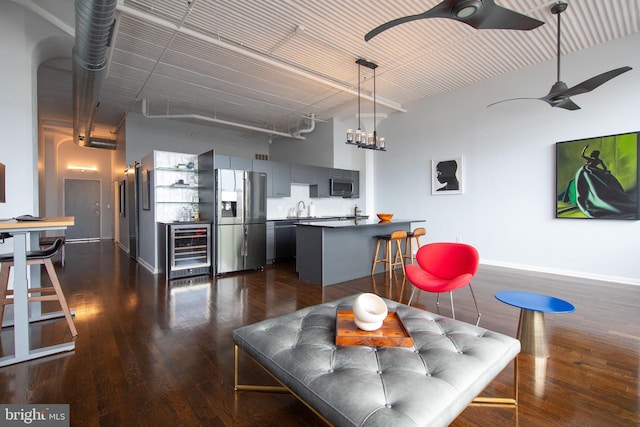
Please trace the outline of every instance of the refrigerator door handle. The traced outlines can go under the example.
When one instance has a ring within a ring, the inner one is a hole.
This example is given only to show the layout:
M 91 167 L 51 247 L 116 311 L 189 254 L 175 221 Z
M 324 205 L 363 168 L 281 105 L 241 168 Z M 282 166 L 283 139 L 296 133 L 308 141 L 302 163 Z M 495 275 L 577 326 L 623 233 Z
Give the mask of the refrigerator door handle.
M 243 231 L 243 239 L 242 243 L 241 256 L 247 258 L 248 248 L 248 225 L 247 227 L 249 204 L 249 194 L 248 194 L 250 190 L 249 186 L 249 182 L 246 170 L 243 174 L 243 202 L 244 208 L 242 213 Z
M 241 252 L 241 256 L 246 257 L 248 254 L 248 229 L 247 224 L 244 224 L 243 229 L 243 236 Z

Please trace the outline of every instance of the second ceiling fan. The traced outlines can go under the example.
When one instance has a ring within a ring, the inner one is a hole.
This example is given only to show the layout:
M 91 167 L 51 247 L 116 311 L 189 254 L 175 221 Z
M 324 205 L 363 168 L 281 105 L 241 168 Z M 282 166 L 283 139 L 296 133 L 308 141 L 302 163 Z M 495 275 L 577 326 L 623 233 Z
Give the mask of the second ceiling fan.
M 544 24 L 544 22 L 502 7 L 495 4 L 494 0 L 445 0 L 434 7 L 420 14 L 407 16 L 390 21 L 375 28 L 365 35 L 364 40 L 368 41 L 380 33 L 400 24 L 416 20 L 430 18 L 446 18 L 459 21 L 478 29 L 498 29 L 521 30 L 531 30 Z
M 568 110 L 577 110 L 581 108 L 571 100 L 569 97 L 589 92 L 619 75 L 633 69 L 628 66 L 617 68 L 598 75 L 569 88 L 565 82 L 561 81 L 560 76 L 560 61 L 561 51 L 560 47 L 561 37 L 561 19 L 560 15 L 567 9 L 568 4 L 564 2 L 558 2 L 551 7 L 551 13 L 557 15 L 557 80 L 553 85 L 547 95 L 539 98 L 527 98 L 525 97 L 509 99 L 495 102 L 486 106 L 489 107 L 506 101 L 529 99 L 546 101 L 552 107 L 556 107 Z

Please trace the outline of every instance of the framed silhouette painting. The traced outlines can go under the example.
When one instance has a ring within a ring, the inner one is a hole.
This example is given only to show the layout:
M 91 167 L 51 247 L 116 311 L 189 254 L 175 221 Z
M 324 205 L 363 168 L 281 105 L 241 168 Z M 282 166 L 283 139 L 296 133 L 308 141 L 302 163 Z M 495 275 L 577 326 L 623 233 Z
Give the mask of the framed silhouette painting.
M 432 195 L 441 195 L 462 194 L 463 186 L 463 170 L 462 155 L 445 158 L 435 159 L 432 160 Z

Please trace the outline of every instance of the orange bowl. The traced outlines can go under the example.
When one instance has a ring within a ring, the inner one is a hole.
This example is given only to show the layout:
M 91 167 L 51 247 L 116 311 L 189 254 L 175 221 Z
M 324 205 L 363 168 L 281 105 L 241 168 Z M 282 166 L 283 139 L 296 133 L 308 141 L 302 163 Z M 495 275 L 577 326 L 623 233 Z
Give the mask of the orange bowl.
M 389 213 L 376 213 L 377 217 L 382 221 L 390 221 L 393 216 L 393 214 Z

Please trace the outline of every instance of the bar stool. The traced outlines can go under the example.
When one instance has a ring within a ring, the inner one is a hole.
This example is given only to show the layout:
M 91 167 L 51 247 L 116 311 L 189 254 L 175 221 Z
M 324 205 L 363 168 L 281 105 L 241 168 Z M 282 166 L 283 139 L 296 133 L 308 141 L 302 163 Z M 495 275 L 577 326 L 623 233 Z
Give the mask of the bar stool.
M 408 259 L 411 264 L 414 260 L 413 247 L 413 238 L 416 242 L 418 250 L 420 246 L 420 236 L 426 235 L 426 229 L 421 227 L 411 231 L 407 232 L 407 237 L 405 241 L 405 246 L 404 259 Z
M 63 242 L 60 238 L 55 240 L 52 245 L 44 249 L 31 251 L 27 252 L 27 265 L 44 265 L 49 276 L 52 286 L 28 289 L 28 302 L 54 301 L 59 301 L 61 307 L 73 337 L 77 337 L 77 331 L 70 311 L 63 293 L 51 259 L 62 247 Z M 0 255 L 0 322 L 1 324 L 4 312 L 4 306 L 13 303 L 13 290 L 8 289 L 9 275 L 11 267 L 14 265 L 13 253 L 9 253 Z M 56 295 L 42 295 L 45 293 L 53 293 Z M 33 296 L 30 294 L 38 294 Z
M 374 256 L 371 275 L 374 275 L 377 263 L 385 263 L 385 272 L 388 266 L 389 278 L 391 281 L 392 271 L 396 265 L 400 265 L 404 275 L 405 273 L 401 243 L 401 241 L 406 240 L 407 236 L 407 232 L 403 230 L 392 231 L 392 234 L 374 236 L 377 240 L 376 250 Z M 379 259 L 378 256 L 380 247 L 382 242 L 385 242 L 385 257 Z M 392 244 L 395 240 L 396 244 L 396 251 L 392 261 Z

